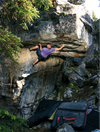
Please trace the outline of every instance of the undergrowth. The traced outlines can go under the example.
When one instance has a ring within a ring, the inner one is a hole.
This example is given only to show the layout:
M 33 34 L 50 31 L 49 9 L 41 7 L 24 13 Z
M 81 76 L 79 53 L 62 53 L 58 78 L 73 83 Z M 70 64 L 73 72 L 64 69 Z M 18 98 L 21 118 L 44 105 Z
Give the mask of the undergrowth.
M 17 117 L 12 114 L 11 115 L 8 111 L 0 109 L 0 132 L 20 132 L 26 128 L 23 126 L 28 126 L 26 124 L 26 120 L 21 117 Z

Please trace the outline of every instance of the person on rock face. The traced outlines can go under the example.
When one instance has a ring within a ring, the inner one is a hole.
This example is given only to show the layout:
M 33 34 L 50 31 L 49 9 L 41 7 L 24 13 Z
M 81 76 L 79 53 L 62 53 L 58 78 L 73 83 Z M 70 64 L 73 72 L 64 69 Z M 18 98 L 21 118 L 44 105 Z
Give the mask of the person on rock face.
M 34 46 L 34 47 L 30 48 L 30 50 L 35 50 L 36 49 L 37 52 L 37 55 L 38 55 L 38 59 L 36 59 L 36 61 L 32 64 L 35 65 L 38 61 L 42 60 L 43 58 L 47 58 L 50 53 L 54 51 L 58 51 L 62 49 L 66 45 L 64 44 L 60 48 L 52 48 L 50 44 L 47 45 L 47 47 L 42 48 L 42 45 L 39 43 L 39 46 L 38 45 Z M 39 47 L 40 46 L 40 47 Z

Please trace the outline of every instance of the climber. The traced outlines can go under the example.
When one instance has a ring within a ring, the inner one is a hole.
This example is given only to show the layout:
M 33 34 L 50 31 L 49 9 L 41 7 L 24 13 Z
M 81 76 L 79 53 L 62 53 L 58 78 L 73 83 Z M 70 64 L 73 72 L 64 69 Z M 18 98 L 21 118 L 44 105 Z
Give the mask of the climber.
M 65 44 L 64 44 L 59 48 L 52 48 L 50 44 L 47 45 L 47 49 L 46 47 L 42 48 L 42 46 L 39 42 L 39 46 L 37 45 L 29 49 L 31 50 L 35 50 L 36 49 L 38 55 L 38 59 L 36 59 L 36 61 L 32 64 L 34 65 L 39 61 L 43 59 L 43 58 L 47 58 L 50 53 L 54 51 L 58 51 L 62 49 L 63 48 Z M 40 49 L 39 47 L 40 45 Z

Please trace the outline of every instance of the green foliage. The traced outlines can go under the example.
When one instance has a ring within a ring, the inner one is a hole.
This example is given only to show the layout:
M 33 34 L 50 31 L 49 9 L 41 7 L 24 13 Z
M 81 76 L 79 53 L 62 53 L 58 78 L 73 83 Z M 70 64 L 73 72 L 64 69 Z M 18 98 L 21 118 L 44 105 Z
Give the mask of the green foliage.
M 96 21 L 97 21 L 97 18 L 93 10 L 92 14 L 93 12 L 93 20 Z
M 27 23 L 33 22 L 35 18 L 36 19 L 39 18 L 39 9 L 47 10 L 48 9 L 52 6 L 52 0 L 5 0 L 5 1 L 2 6 L 4 7 L 2 8 L 4 9 L 0 10 L 0 14 L 3 14 L 0 16 L 7 18 L 9 21 L 10 19 L 8 18 L 11 18 L 17 20 L 19 19 L 21 21 L 20 23 L 22 27 L 26 30 L 28 29 Z
M 8 111 L 0 109 L 0 132 L 18 132 L 22 129 L 23 129 L 25 128 L 21 125 L 23 124 L 27 126 L 25 122 L 26 120 L 21 117 L 17 117 L 9 113 Z
M 21 42 L 20 38 L 12 34 L 12 33 L 2 29 L 1 25 L 0 28 L 0 50 L 2 50 L 5 54 L 5 55 L 14 61 L 17 62 L 14 57 L 14 56 L 20 52 L 20 47 L 24 45 L 21 44 Z
M 48 10 L 50 6 L 51 8 L 52 6 L 52 0 L 34 0 L 35 5 L 38 9 L 43 10 Z
M 4 17 L 8 18 L 8 21 L 10 17 L 13 19 L 17 20 L 19 18 L 21 22 L 21 24 L 24 29 L 28 29 L 27 25 L 25 24 L 28 23 L 31 21 L 33 21 L 33 18 L 36 18 L 36 20 L 39 16 L 39 11 L 35 8 L 37 7 L 34 7 L 32 3 L 34 1 L 32 0 L 33 1 L 23 0 L 13 0 L 15 1 L 11 0 L 5 0 L 5 2 L 3 4 L 3 12 L 1 9 L 2 16 L 2 18 L 4 14 Z
M 74 83 L 70 83 L 69 82 L 68 87 L 73 89 L 74 90 L 80 90 L 80 88 L 76 85 L 72 84 Z

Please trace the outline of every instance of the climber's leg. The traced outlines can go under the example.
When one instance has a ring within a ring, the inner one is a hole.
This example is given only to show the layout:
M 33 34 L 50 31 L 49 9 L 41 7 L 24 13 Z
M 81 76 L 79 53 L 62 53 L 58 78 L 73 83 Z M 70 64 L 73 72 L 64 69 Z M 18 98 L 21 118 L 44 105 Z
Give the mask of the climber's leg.
M 39 60 L 40 59 L 35 59 L 37 60 L 32 64 L 35 65 Z
M 29 49 L 31 50 L 36 49 L 40 46 L 37 45 L 35 46 Z

